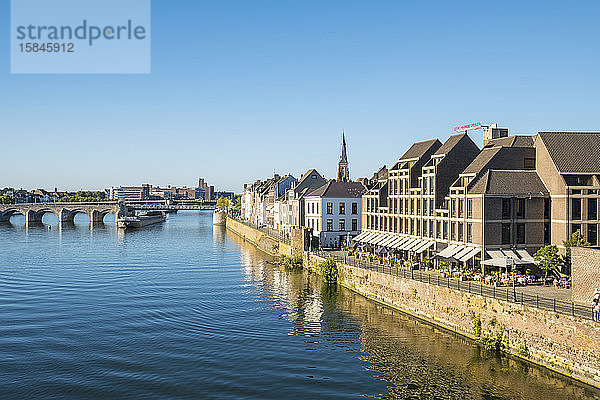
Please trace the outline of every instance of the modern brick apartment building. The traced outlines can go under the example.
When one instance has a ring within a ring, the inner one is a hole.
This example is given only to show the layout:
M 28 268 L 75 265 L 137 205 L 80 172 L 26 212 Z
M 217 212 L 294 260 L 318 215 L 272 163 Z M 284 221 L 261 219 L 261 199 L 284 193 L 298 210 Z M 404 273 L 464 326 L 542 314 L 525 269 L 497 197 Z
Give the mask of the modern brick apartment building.
M 530 261 L 535 251 L 546 244 L 553 243 L 562 248 L 562 241 L 578 228 L 592 245 L 598 244 L 598 208 L 600 165 L 600 133 L 566 132 L 541 132 L 534 136 L 508 136 L 508 129 L 492 125 L 484 131 L 484 147 L 480 150 L 466 133 L 452 136 L 443 144 L 436 140 L 415 143 L 385 175 L 380 174 L 374 185 L 363 197 L 363 232 L 355 239 L 371 245 L 418 254 L 438 255 L 442 258 L 472 264 L 484 259 L 508 256 Z

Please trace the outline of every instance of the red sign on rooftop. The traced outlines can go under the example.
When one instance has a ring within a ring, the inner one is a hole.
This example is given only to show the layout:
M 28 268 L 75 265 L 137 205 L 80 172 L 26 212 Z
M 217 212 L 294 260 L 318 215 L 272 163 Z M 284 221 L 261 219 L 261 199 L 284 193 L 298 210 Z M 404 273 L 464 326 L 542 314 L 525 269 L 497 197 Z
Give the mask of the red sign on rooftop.
M 482 126 L 481 122 L 474 122 L 476 123 L 466 124 L 468 125 L 458 126 L 454 127 L 454 131 L 459 132 L 467 132 L 465 131 L 480 129 Z

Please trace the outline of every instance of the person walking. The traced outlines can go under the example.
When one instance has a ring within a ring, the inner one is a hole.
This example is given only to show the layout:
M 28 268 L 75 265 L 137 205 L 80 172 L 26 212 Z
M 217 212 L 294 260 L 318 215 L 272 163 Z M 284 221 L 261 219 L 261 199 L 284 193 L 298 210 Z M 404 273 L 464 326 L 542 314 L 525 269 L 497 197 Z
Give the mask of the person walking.
M 593 321 L 600 321 L 600 292 L 597 288 L 594 293 L 593 300 L 592 299 L 593 315 Z

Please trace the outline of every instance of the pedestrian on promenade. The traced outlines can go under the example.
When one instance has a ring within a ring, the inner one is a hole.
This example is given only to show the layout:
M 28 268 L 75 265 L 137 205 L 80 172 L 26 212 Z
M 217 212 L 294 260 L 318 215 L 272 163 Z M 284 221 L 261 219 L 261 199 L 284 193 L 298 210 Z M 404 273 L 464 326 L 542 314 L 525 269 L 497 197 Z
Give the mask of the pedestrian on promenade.
M 593 300 L 592 299 L 593 313 L 593 321 L 600 321 L 600 292 L 597 288 L 594 293 Z

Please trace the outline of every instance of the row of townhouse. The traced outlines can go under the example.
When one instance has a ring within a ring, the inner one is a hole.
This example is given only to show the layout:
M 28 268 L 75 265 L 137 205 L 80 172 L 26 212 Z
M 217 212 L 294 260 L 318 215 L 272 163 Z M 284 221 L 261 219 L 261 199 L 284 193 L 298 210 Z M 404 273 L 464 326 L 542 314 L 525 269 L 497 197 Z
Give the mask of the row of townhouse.
M 55 190 L 53 191 L 48 191 L 44 189 L 39 189 L 31 190 L 6 188 L 1 190 L 0 191 L 0 196 L 10 200 L 13 203 L 51 203 L 60 201 L 63 197 L 67 197 L 74 194 L 69 192 Z
M 578 229 L 592 246 L 598 245 L 598 210 L 600 183 L 600 132 L 540 132 L 534 136 L 508 136 L 508 129 L 492 125 L 484 131 L 484 144 L 481 150 L 466 133 L 452 136 L 442 144 L 438 139 L 416 143 L 389 169 L 379 175 L 375 184 L 363 198 L 363 232 L 355 239 L 373 246 L 429 255 L 472 264 L 485 259 L 506 256 L 531 261 L 534 253 L 546 244 L 555 244 L 564 250 L 563 241 Z
M 345 136 L 342 134 L 342 145 L 336 180 L 326 180 L 316 169 L 309 169 L 299 180 L 290 175 L 282 177 L 278 175 L 263 181 L 259 180 L 252 184 L 244 185 L 244 192 L 242 196 L 242 218 L 258 225 L 265 225 L 284 235 L 289 235 L 293 227 L 308 227 L 312 232 L 314 242 L 323 247 L 338 247 L 349 242 L 360 233 L 362 221 L 361 197 L 367 190 L 363 181 L 355 182 L 350 181 Z

